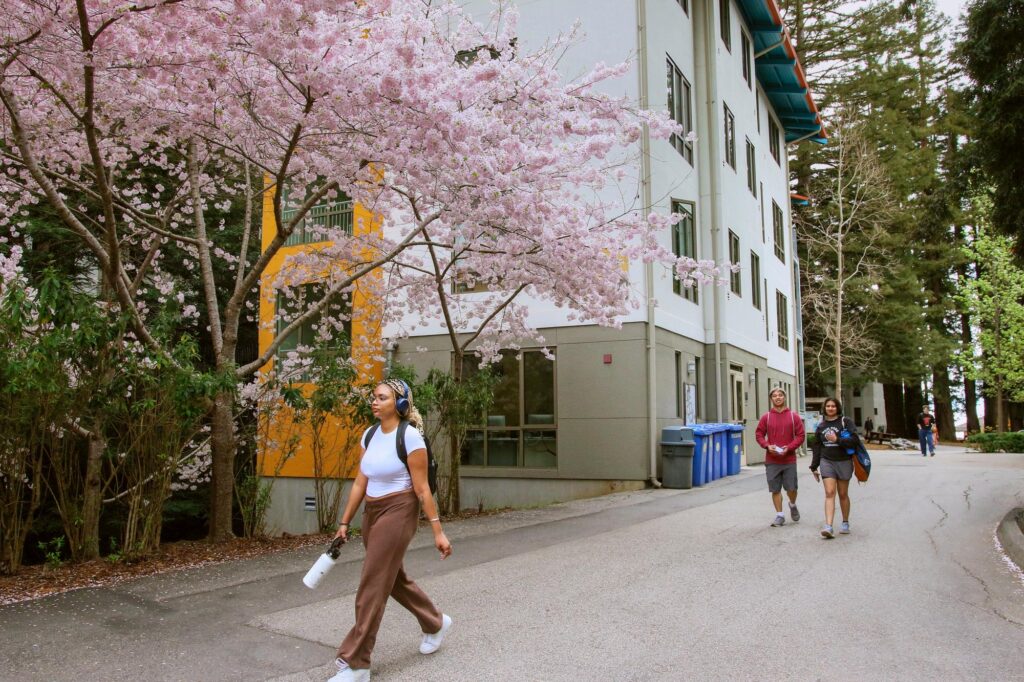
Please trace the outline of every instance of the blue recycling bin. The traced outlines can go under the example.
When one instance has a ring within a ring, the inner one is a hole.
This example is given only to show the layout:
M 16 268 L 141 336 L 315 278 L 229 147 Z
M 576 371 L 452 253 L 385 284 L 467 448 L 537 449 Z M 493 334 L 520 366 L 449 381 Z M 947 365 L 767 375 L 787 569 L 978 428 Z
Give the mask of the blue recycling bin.
M 712 423 L 688 425 L 693 431 L 695 444 L 694 466 L 694 485 L 699 486 L 721 478 L 727 474 L 730 424 Z
M 743 438 L 744 426 L 733 423 L 728 434 L 729 438 L 728 467 L 727 475 L 736 475 L 740 472 L 743 449 Z
M 693 486 L 702 486 L 711 481 L 711 463 L 713 456 L 713 429 L 709 429 L 709 424 L 694 424 L 688 426 L 693 431 L 693 439 L 695 443 L 693 465 Z
M 713 479 L 717 480 L 725 476 L 727 472 L 727 458 L 729 446 L 729 428 L 727 424 L 716 424 L 717 428 L 714 435 L 714 439 L 715 455 L 713 465 Z

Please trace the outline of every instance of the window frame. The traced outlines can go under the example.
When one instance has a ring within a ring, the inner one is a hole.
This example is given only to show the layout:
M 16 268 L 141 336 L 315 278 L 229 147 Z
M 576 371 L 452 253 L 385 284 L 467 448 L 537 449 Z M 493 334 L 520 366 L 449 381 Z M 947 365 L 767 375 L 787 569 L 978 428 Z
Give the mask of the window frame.
M 751 286 L 752 300 L 753 305 L 757 310 L 762 310 L 762 302 L 760 288 L 761 276 L 760 257 L 751 249 L 750 254 Z
M 741 249 L 741 244 L 740 237 L 732 230 L 728 230 L 729 252 L 730 265 L 735 267 L 730 269 L 730 291 L 738 297 L 742 297 L 742 276 L 741 269 L 736 269 L 735 265 L 741 267 L 740 257 Z
M 723 102 L 723 124 L 725 140 L 725 147 L 724 151 L 726 160 L 733 169 L 736 170 L 736 132 L 735 117 L 728 105 Z
M 668 110 L 671 119 L 683 127 L 681 134 L 672 134 L 669 142 L 692 167 L 693 163 L 693 142 L 687 138 L 693 130 L 692 99 L 692 86 L 679 67 L 670 57 L 666 55 Z
M 758 195 L 756 161 L 756 148 L 750 138 L 745 138 L 746 144 L 747 176 L 747 185 L 748 189 L 756 199 Z
M 769 115 L 769 132 L 768 130 L 769 140 L 770 152 L 775 161 L 781 166 L 781 156 L 780 133 L 780 129 L 771 115 Z
M 742 74 L 744 79 L 747 84 L 749 89 L 753 90 L 753 80 L 752 76 L 753 68 L 751 56 L 752 42 L 745 31 L 741 29 L 741 44 L 742 54 L 741 58 L 742 64 Z
M 679 200 L 672 199 L 671 203 L 672 213 L 688 215 L 689 219 L 687 228 L 685 219 L 672 224 L 670 233 L 673 253 L 676 257 L 682 257 L 697 258 L 697 233 L 695 223 L 695 202 Z M 696 284 L 684 287 L 681 280 L 673 269 L 673 292 L 694 304 L 699 304 L 699 292 Z M 691 248 L 687 249 L 688 244 Z
M 784 264 L 786 260 L 785 228 L 784 222 L 785 218 L 781 208 L 773 198 L 772 204 L 773 220 L 773 244 L 775 256 Z
M 731 53 L 731 4 L 730 0 L 719 0 L 720 28 L 720 36 L 727 50 Z
M 789 329 L 788 306 L 788 298 L 780 290 L 776 290 L 777 334 L 777 345 L 784 350 L 789 350 Z

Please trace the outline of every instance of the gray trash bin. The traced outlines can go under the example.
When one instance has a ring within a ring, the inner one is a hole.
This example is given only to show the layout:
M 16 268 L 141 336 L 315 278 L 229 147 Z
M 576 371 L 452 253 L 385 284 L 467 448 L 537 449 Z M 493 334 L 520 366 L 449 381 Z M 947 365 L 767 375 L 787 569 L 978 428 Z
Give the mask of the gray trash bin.
M 661 441 L 662 461 L 662 485 L 667 488 L 684 489 L 692 488 L 693 482 L 693 460 L 695 443 L 692 429 L 681 426 L 672 426 L 663 428 Z

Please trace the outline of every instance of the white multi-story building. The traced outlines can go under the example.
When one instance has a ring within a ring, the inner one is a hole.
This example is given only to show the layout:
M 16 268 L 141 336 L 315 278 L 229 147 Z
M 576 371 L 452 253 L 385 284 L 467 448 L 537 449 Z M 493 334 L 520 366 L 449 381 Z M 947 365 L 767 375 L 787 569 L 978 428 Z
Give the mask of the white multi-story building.
M 767 409 L 769 388 L 782 385 L 796 405 L 802 400 L 800 316 L 796 252 L 791 224 L 787 146 L 808 139 L 824 141 L 821 121 L 774 0 L 520 0 L 519 41 L 528 50 L 580 19 L 586 36 L 560 64 L 568 75 L 583 73 L 590 65 L 634 59 L 631 75 L 613 82 L 625 95 L 649 108 L 669 108 L 673 117 L 697 140 L 643 140 L 638 170 L 645 204 L 687 216 L 662 237 L 679 254 L 741 266 L 726 285 L 685 289 L 659 266 L 630 265 L 631 284 L 653 303 L 625 319 L 620 330 L 568 322 L 563 312 L 539 301 L 530 313 L 557 359 L 549 361 L 537 349 L 507 355 L 500 364 L 503 379 L 486 424 L 471 432 L 462 455 L 463 505 L 488 506 L 540 503 L 644 485 L 659 476 L 659 439 L 662 426 L 692 422 L 734 421 L 745 424 L 745 458 L 751 464 L 764 459 L 752 436 L 759 415 Z M 450 345 L 441 328 L 426 328 L 398 346 L 396 358 L 421 370 L 450 367 Z M 484 1 L 466 3 L 485 11 Z

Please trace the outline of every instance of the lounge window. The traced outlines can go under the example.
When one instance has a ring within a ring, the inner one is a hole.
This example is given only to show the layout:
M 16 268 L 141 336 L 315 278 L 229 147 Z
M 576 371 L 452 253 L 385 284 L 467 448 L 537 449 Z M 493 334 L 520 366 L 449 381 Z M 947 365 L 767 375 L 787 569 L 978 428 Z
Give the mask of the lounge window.
M 527 350 L 518 354 L 510 351 L 503 352 L 500 360 L 492 368 L 499 375 L 492 406 L 480 425 L 468 431 L 461 455 L 461 464 L 469 466 L 531 468 L 557 468 L 557 421 L 555 411 L 555 363 L 538 350 Z M 463 371 L 466 377 L 479 370 L 476 357 L 464 359 Z
M 731 229 L 728 233 L 729 237 L 729 253 L 730 263 L 732 267 L 730 271 L 730 287 L 732 292 L 738 296 L 742 294 L 740 263 L 740 239 Z
M 747 184 L 748 188 L 755 197 L 757 197 L 757 184 L 756 159 L 756 149 L 749 139 L 746 139 Z
M 778 346 L 785 350 L 789 350 L 789 333 L 788 304 L 787 297 L 778 290 L 776 292 L 777 326 Z
M 736 141 L 735 118 L 728 106 L 723 104 L 724 114 L 724 152 L 726 160 L 734 170 L 736 167 Z
M 676 257 L 683 257 L 696 258 L 696 237 L 694 221 L 694 205 L 688 202 L 672 201 L 672 212 L 681 216 L 681 219 L 672 226 L 672 244 L 673 252 Z M 697 285 L 685 286 L 673 271 L 673 292 L 694 303 L 698 303 L 698 292 Z
M 760 257 L 752 251 L 750 252 L 751 288 L 752 305 L 760 311 L 762 307 L 762 302 L 760 288 L 761 277 L 760 272 Z
M 773 199 L 772 205 L 773 223 L 774 253 L 780 261 L 785 262 L 786 258 L 784 216 L 782 210 Z
M 671 59 L 667 59 L 667 78 L 668 110 L 672 119 L 682 127 L 682 132 L 671 135 L 670 142 L 677 151 L 692 165 L 693 161 L 693 142 L 689 139 L 689 135 L 693 129 L 691 101 L 691 86 L 680 70 Z

